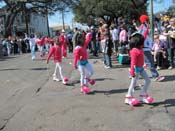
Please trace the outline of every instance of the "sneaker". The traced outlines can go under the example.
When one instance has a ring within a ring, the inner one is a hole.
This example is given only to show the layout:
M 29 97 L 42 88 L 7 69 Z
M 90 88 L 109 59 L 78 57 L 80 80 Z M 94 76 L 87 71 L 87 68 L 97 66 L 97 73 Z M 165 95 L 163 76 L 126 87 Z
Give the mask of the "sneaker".
M 125 99 L 125 104 L 127 104 L 131 106 L 135 106 L 139 104 L 139 100 L 136 99 L 132 96 L 126 96 Z
M 162 68 L 158 66 L 157 66 L 156 70 L 160 70 Z
M 57 82 L 61 80 L 57 79 L 59 78 L 53 77 L 53 81 L 57 81 Z
M 171 65 L 168 69 L 170 70 L 174 68 L 172 67 Z
M 140 95 L 140 102 L 148 104 L 154 103 L 153 102 L 154 99 L 150 96 L 147 94 L 143 94 L 145 95 Z
M 88 94 L 90 92 L 90 88 L 85 86 L 82 86 L 81 88 L 81 92 L 85 94 Z
M 35 60 L 35 56 L 32 56 L 32 60 Z
M 92 85 L 96 84 L 95 83 L 95 80 L 88 78 L 87 77 L 87 81 Z
M 110 69 L 111 67 L 106 65 L 104 66 L 106 69 Z
M 155 81 L 160 82 L 164 80 L 166 78 L 162 76 L 158 76 L 160 77 L 155 78 Z

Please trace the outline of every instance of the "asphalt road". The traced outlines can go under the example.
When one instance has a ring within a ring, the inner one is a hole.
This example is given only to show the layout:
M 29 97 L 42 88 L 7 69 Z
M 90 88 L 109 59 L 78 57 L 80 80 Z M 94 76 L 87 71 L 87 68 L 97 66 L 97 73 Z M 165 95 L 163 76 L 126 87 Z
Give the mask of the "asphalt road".
M 113 69 L 104 69 L 101 59 L 95 58 L 90 58 L 93 68 L 94 66 L 95 73 L 93 77 L 96 81 L 96 85 L 92 87 L 92 92 L 88 95 L 80 94 L 79 71 L 73 69 L 71 64 L 72 62 L 72 54 L 69 54 L 68 58 L 63 60 L 64 69 L 64 73 L 70 80 L 69 85 L 64 85 L 60 82 L 54 82 L 52 79 L 52 75 L 54 68 L 54 62 L 51 60 L 48 66 L 45 62 L 45 58 L 38 58 L 34 61 L 31 60 L 30 54 L 24 54 L 22 55 L 12 56 L 8 58 L 6 57 L 0 60 L 0 131 L 175 131 L 175 69 L 171 70 L 160 70 L 159 73 L 165 76 L 165 80 L 162 82 L 156 82 L 152 81 L 151 85 L 148 91 L 150 95 L 154 97 L 154 103 L 150 105 L 143 104 L 136 107 L 131 107 L 124 104 L 124 97 L 127 91 L 130 81 L 128 77 L 128 67 L 119 65 L 113 60 Z M 138 97 L 141 86 L 135 90 L 135 96 Z M 143 84 L 143 80 L 139 79 L 139 84 Z

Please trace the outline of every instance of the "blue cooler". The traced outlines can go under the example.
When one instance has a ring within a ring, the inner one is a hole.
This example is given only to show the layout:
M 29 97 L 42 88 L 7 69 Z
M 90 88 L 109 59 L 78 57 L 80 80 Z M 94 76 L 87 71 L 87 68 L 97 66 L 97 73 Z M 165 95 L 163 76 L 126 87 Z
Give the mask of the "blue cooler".
M 120 64 L 130 64 L 130 58 L 128 54 L 119 54 L 119 58 L 118 59 Z

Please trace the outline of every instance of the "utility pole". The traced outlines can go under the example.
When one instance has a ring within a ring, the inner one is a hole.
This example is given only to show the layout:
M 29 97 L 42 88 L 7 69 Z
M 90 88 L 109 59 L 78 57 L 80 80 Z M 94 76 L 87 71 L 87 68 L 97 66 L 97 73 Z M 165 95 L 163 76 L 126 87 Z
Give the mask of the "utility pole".
M 63 28 L 65 31 L 65 27 L 64 18 L 64 10 L 63 7 L 61 11 L 62 15 Z
M 154 20 L 153 15 L 153 0 L 150 0 L 150 32 L 152 41 L 153 41 L 154 35 L 154 29 L 153 18 Z
M 46 5 L 46 15 L 47 23 L 47 27 L 48 37 L 50 37 L 50 30 L 49 26 L 48 13 L 48 7 Z

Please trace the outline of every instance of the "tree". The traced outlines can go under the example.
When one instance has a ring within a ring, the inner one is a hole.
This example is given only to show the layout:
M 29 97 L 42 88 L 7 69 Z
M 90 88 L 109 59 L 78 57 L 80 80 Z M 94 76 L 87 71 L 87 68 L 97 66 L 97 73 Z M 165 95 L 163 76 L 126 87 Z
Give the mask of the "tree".
M 142 8 L 135 8 L 135 7 L 132 1 L 124 0 L 92 0 L 80 0 L 74 8 L 73 10 L 75 15 L 75 21 L 82 23 L 85 23 L 89 25 L 96 24 L 92 22 L 94 21 L 92 20 L 98 20 L 96 19 L 100 18 L 107 22 L 110 26 L 111 23 L 116 23 L 118 18 L 122 16 L 124 18 L 129 20 L 130 21 L 132 19 L 138 19 L 139 15 L 146 12 L 146 4 L 142 5 Z
M 171 17 L 175 17 L 175 5 L 173 5 L 169 7 L 168 12 Z
M 21 13 L 25 14 L 26 24 L 26 32 L 28 32 L 28 17 L 27 19 L 28 14 L 33 13 L 38 13 L 48 15 L 52 15 L 57 11 L 62 9 L 60 8 L 64 6 L 62 5 L 70 4 L 70 1 L 72 0 L 36 0 L 38 1 L 34 0 L 0 0 L 0 3 L 4 2 L 7 5 L 3 8 L 5 8 L 7 12 L 5 20 L 5 35 L 6 37 L 10 35 L 11 35 L 11 31 L 14 20 L 19 13 Z

